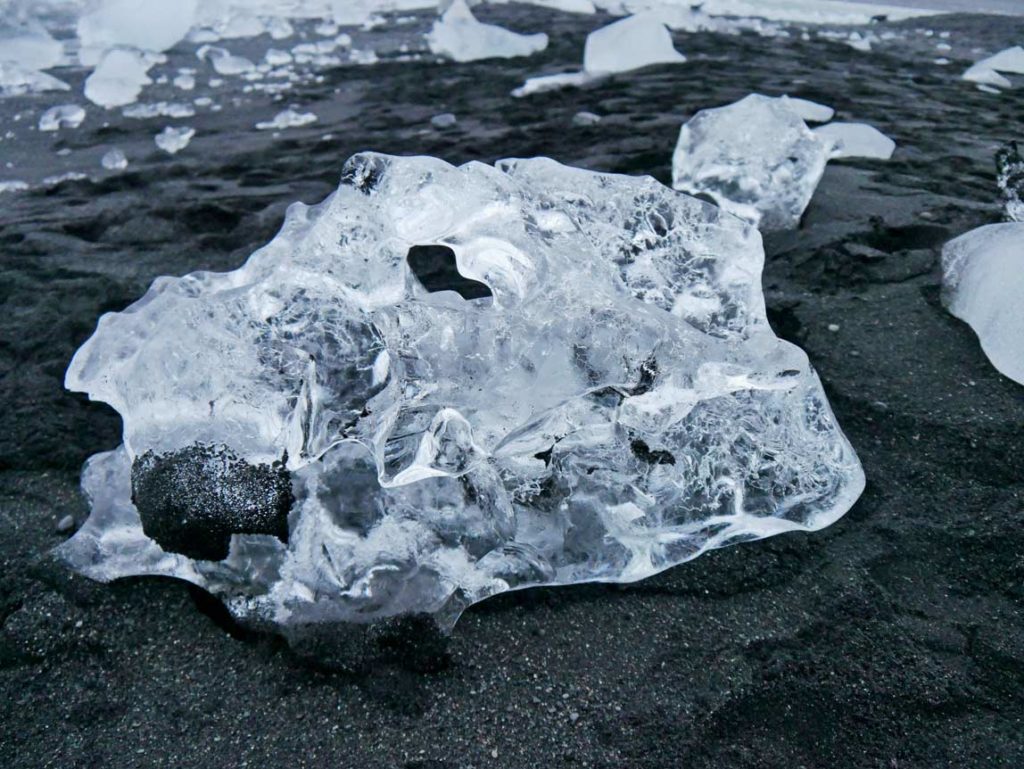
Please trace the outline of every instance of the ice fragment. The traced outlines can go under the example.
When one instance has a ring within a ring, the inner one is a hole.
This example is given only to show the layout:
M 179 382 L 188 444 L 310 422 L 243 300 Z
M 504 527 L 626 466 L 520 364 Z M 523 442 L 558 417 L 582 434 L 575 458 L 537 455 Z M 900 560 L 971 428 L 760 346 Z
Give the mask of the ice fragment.
M 549 38 L 543 33 L 529 35 L 519 34 L 495 25 L 484 24 L 476 20 L 464 0 L 456 0 L 439 20 L 435 22 L 427 38 L 428 45 L 433 53 L 461 62 L 466 62 L 489 58 L 510 58 L 530 55 L 547 48 Z

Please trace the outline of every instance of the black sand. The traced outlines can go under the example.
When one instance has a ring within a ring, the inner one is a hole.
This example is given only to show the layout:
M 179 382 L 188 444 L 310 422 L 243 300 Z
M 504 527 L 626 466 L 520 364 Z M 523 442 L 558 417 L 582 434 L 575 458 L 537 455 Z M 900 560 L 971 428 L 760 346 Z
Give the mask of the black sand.
M 506 95 L 528 75 L 572 67 L 595 19 L 505 8 L 485 14 L 512 26 L 549 28 L 556 41 L 542 57 L 468 65 L 390 64 L 335 71 L 289 98 L 317 112 L 320 124 L 274 137 L 248 128 L 281 108 L 263 101 L 184 121 L 96 121 L 39 142 L 38 159 L 19 155 L 19 165 L 52 163 L 53 150 L 66 145 L 96 169 L 102 145 L 146 154 L 123 175 L 0 198 L 0 765 L 6 767 L 403 767 L 410 769 L 481 767 L 640 767 L 647 769 L 754 767 L 1005 768 L 1024 766 L 1024 389 L 995 372 L 970 329 L 941 309 L 937 255 L 944 240 L 1000 217 L 992 156 L 1001 141 L 1021 137 L 1022 91 L 986 95 L 958 78 L 976 45 L 991 52 L 1024 40 L 1024 21 L 965 16 L 892 26 L 908 36 L 869 55 L 829 42 L 701 35 L 677 36 L 691 62 L 617 77 L 590 88 L 514 100 Z M 409 636 L 380 639 L 380 661 L 359 673 L 331 672 L 331 660 L 302 657 L 277 638 L 247 633 L 228 622 L 218 603 L 181 583 L 139 578 L 104 587 L 74 576 L 46 556 L 62 516 L 85 517 L 76 482 L 83 459 L 118 442 L 119 420 L 112 411 L 61 391 L 63 370 L 102 312 L 126 307 L 159 274 L 234 267 L 274 234 L 289 200 L 317 201 L 333 189 L 343 160 L 357 150 L 435 154 L 452 161 L 544 154 L 583 167 L 667 178 L 678 126 L 698 108 L 726 103 L 756 90 L 805 96 L 836 106 L 840 119 L 871 122 L 900 144 L 892 162 L 853 161 L 830 166 L 799 231 L 770 237 L 764 286 L 777 332 L 806 348 L 867 471 L 868 490 L 844 520 L 817 535 L 788 535 L 715 553 L 634 586 L 534 590 L 496 598 L 468 611 L 446 650 L 409 651 Z M 194 124 L 198 137 L 173 159 L 152 148 L 151 137 L 167 122 Z M 953 66 L 935 66 L 935 41 L 913 29 L 952 30 Z M 429 116 L 449 110 L 460 116 L 456 128 L 433 130 Z M 608 116 L 593 128 L 570 125 L 579 109 Z M 26 108 L 26 101 L 0 103 L 0 112 Z

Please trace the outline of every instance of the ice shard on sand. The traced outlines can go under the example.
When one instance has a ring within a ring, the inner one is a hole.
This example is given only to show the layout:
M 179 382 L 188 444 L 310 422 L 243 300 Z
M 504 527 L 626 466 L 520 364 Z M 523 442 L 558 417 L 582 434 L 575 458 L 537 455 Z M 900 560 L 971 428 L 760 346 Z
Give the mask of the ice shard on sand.
M 846 512 L 863 489 L 863 473 L 802 350 L 775 337 L 766 320 L 760 280 L 764 255 L 758 230 L 709 204 L 667 188 L 654 180 L 577 170 L 543 158 L 454 167 L 440 160 L 366 154 L 348 160 L 338 190 L 318 206 L 293 205 L 279 234 L 235 271 L 159 278 L 144 297 L 121 313 L 105 314 L 68 369 L 66 386 L 112 406 L 124 417 L 123 446 L 90 459 L 82 477 L 92 516 L 59 553 L 78 571 L 101 580 L 140 574 L 173 575 L 220 595 L 237 617 L 285 628 L 332 621 L 365 622 L 425 612 L 449 629 L 468 605 L 497 593 L 526 586 L 639 580 L 716 547 L 788 531 L 822 529 Z

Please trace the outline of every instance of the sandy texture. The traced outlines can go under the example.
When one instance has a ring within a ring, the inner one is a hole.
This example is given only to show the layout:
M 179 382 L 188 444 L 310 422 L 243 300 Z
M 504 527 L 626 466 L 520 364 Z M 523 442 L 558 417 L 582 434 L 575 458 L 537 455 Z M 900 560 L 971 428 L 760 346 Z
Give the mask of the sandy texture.
M 96 160 L 115 143 L 133 158 L 127 173 L 0 197 L 0 697 L 0 765 L 7 767 L 333 767 L 433 769 L 480 767 L 639 767 L 643 769 L 766 767 L 992 768 L 1024 766 L 1024 388 L 1003 377 L 987 362 L 971 330 L 942 310 L 937 252 L 946 239 L 1000 217 L 992 154 L 1019 127 L 1024 103 L 1019 91 L 986 95 L 958 78 L 976 46 L 991 52 L 1024 40 L 1024 22 L 971 16 L 928 20 L 929 29 L 953 31 L 958 61 L 946 68 L 933 64 L 935 41 L 898 24 L 908 39 L 868 55 L 831 42 L 678 34 L 689 63 L 651 68 L 574 90 L 515 100 L 506 95 L 527 76 L 576 66 L 587 30 L 602 20 L 504 7 L 480 15 L 525 31 L 546 28 L 553 39 L 548 52 L 530 59 L 457 65 L 391 63 L 334 71 L 288 100 L 318 114 L 319 123 L 275 136 L 249 128 L 280 110 L 266 99 L 184 121 L 198 130 L 190 147 L 172 158 L 156 151 L 151 138 L 167 121 L 126 121 L 114 113 L 37 142 L 39 160 L 5 143 L 20 169 L 46 163 L 61 146 Z M 565 163 L 667 179 L 678 126 L 698 109 L 735 100 L 754 90 L 795 95 L 834 105 L 838 119 L 869 122 L 898 142 L 893 160 L 831 164 L 798 232 L 770 236 L 765 283 L 773 326 L 807 350 L 867 471 L 868 489 L 851 513 L 824 533 L 785 536 L 718 552 L 629 587 L 590 586 L 527 591 L 487 601 L 467 612 L 447 646 L 406 627 L 370 638 L 372 663 L 338 673 L 345 660 L 310 645 L 299 655 L 275 638 L 247 633 L 229 623 L 217 603 L 178 582 L 135 579 L 104 587 L 71 575 L 44 555 L 62 539 L 56 523 L 68 513 L 84 520 L 76 473 L 87 454 L 116 445 L 120 423 L 113 412 L 61 391 L 63 369 L 101 312 L 128 305 L 157 274 L 231 268 L 273 235 L 290 200 L 317 201 L 333 188 L 343 159 L 361 149 L 438 155 L 452 162 L 545 154 Z M 595 126 L 572 126 L 572 116 L 583 109 L 605 117 Z M 458 125 L 437 131 L 430 117 L 455 112 Z M 0 103 L 0 116 L 28 106 L 23 100 Z

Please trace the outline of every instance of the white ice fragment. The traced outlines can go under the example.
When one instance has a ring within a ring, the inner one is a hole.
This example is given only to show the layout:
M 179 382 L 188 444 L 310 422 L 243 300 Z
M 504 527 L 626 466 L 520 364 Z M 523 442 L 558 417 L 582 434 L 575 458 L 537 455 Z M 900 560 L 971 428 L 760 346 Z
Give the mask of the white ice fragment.
M 188 91 L 194 90 L 196 82 L 193 73 L 179 73 L 173 80 L 173 85 L 181 90 Z
M 292 63 L 293 59 L 293 55 L 287 51 L 271 48 L 266 51 L 264 58 L 267 64 L 276 67 Z
M 124 152 L 117 148 L 113 148 L 104 154 L 101 160 L 101 164 L 103 168 L 113 171 L 118 170 L 124 170 L 128 165 L 128 161 Z
M 161 101 L 156 103 L 140 104 L 135 104 L 125 108 L 122 113 L 125 117 L 135 119 L 149 119 L 157 117 L 165 117 L 180 119 L 191 117 L 195 115 L 195 108 L 187 103 Z
M 159 134 L 155 136 L 154 141 L 158 148 L 169 154 L 173 155 L 186 148 L 195 134 L 195 130 L 190 127 L 173 127 L 167 126 Z
M 575 114 L 572 119 L 572 124 L 576 126 L 590 126 L 595 125 L 601 121 L 601 117 L 594 113 L 586 111 L 580 111 Z
M 428 47 L 436 55 L 447 57 L 459 62 L 467 62 L 490 58 L 510 58 L 530 55 L 547 48 L 549 38 L 543 33 L 529 35 L 517 33 L 495 25 L 481 23 L 475 18 L 464 0 L 456 0 L 435 24 L 427 36 Z
M 143 51 L 162 52 L 172 47 L 185 37 L 194 21 L 199 0 L 149 1 L 141 4 L 139 0 L 101 0 L 78 20 L 77 31 L 81 44 L 79 59 L 85 66 L 98 63 L 105 52 L 117 47 L 131 48 Z
M 788 107 L 798 115 L 806 122 L 826 123 L 832 119 L 835 114 L 835 110 L 831 107 L 805 99 L 796 97 L 790 97 L 785 95 L 781 97 L 782 103 Z
M 1015 74 L 1024 74 L 1024 49 L 1020 46 L 1015 46 L 1003 50 L 992 56 L 978 62 L 973 66 L 999 72 Z
M 775 337 L 767 321 L 760 277 L 765 256 L 758 231 L 708 203 L 671 191 L 651 178 L 592 173 L 539 158 L 451 166 L 439 159 L 365 153 L 344 164 L 340 188 L 318 206 L 292 205 L 280 233 L 236 270 L 158 278 L 144 298 L 123 312 L 106 314 L 70 364 L 65 385 L 121 412 L 124 446 L 91 458 L 82 475 L 92 514 L 59 554 L 80 572 L 104 581 L 138 573 L 178 576 L 224 597 L 235 616 L 289 628 L 326 621 L 366 622 L 424 612 L 449 629 L 465 607 L 490 595 L 526 586 L 639 580 L 715 548 L 788 531 L 821 529 L 845 513 L 863 490 L 864 475 L 802 350 Z
M 524 84 L 511 92 L 513 96 L 519 98 L 536 93 L 541 93 L 568 87 L 581 87 L 595 80 L 595 76 L 584 72 L 569 72 L 528 78 Z
M 0 180 L 0 194 L 19 192 L 24 191 L 29 189 L 29 185 L 25 182 L 20 180 Z
M 655 64 L 686 62 L 685 56 L 675 50 L 670 32 L 656 14 L 642 13 L 618 21 L 590 33 L 585 42 L 583 65 L 584 71 L 591 74 L 619 73 Z
M 23 67 L 15 63 L 0 61 L 0 96 L 12 96 L 49 91 L 65 91 L 70 90 L 70 85 L 46 73 Z
M 77 128 L 84 120 L 86 116 L 86 110 L 79 105 L 71 104 L 50 107 L 41 115 L 38 125 L 38 130 L 44 132 L 54 132 L 64 128 Z
M 432 117 L 430 122 L 434 128 L 443 129 L 452 127 L 457 124 L 457 117 L 452 113 L 442 113 Z
M 963 73 L 962 79 L 990 87 L 1008 88 L 1012 87 L 1012 83 L 1005 77 L 992 68 L 979 64 L 975 64 Z
M 720 108 L 701 110 L 682 127 L 673 157 L 673 187 L 689 193 L 707 195 L 725 210 L 755 224 L 764 230 L 790 229 L 797 225 L 822 176 L 832 149 L 832 143 L 811 131 L 800 117 L 781 99 L 753 94 L 737 102 Z
M 290 108 L 278 113 L 273 120 L 257 123 L 255 127 L 259 130 L 281 130 L 289 128 L 305 126 L 317 121 L 317 117 L 314 113 L 308 112 L 299 112 Z
M 84 95 L 93 103 L 108 108 L 127 105 L 135 101 L 144 87 L 152 82 L 147 74 L 153 61 L 139 52 L 125 49 L 115 49 L 104 54 L 98 65 L 85 81 Z
M 942 253 L 944 301 L 950 312 L 968 323 L 977 334 L 984 352 L 995 367 L 1008 377 L 1024 385 L 1024 260 L 1024 223 L 1013 222 L 983 226 L 969 232 L 946 244 Z
M 817 135 L 834 144 L 831 158 L 866 158 L 887 160 L 891 158 L 896 146 L 895 142 L 877 129 L 867 124 L 836 122 L 813 129 Z
M 8 63 L 27 71 L 37 71 L 47 69 L 61 64 L 64 58 L 63 45 L 58 41 L 36 20 L 28 20 L 22 23 L 13 23 L 8 19 L 0 19 L 0 63 Z
M 218 74 L 227 76 L 238 75 L 250 72 L 255 69 L 254 63 L 247 58 L 231 54 L 228 50 L 219 47 L 204 45 L 197 50 L 196 55 L 199 59 L 209 61 Z

